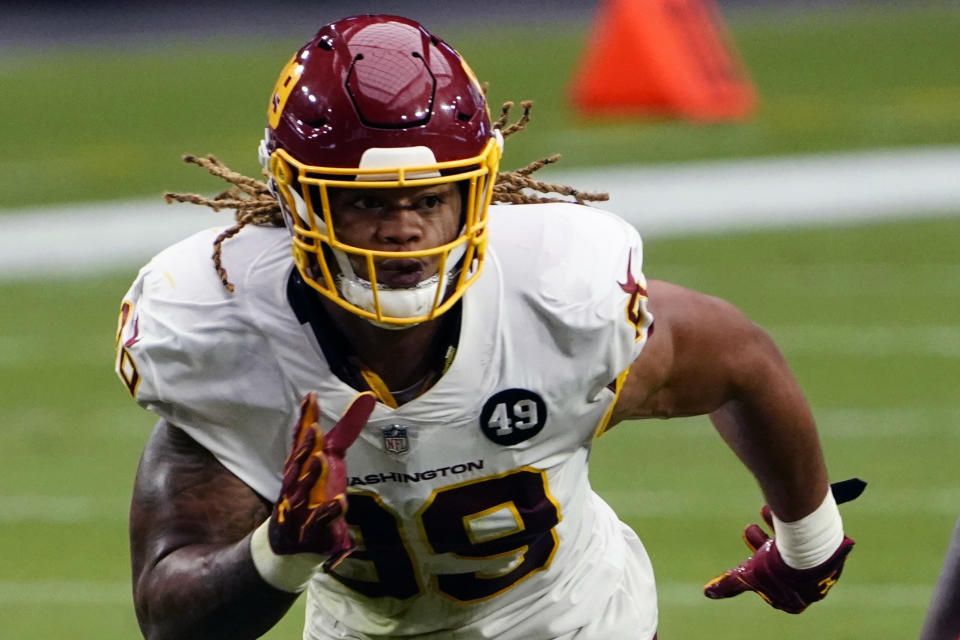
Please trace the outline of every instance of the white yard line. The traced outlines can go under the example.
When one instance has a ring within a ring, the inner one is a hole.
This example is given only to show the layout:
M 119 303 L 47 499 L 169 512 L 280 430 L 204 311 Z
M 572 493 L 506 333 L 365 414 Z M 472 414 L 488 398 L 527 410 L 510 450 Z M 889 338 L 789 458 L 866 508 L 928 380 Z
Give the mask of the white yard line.
M 881 606 L 896 609 L 925 609 L 929 603 L 933 584 L 910 584 L 895 582 L 867 583 L 859 583 L 852 579 L 845 578 L 845 582 L 838 588 L 830 593 L 830 605 L 838 614 L 843 609 L 859 609 L 870 610 L 874 607 Z M 720 603 L 714 603 L 704 597 L 702 583 L 657 582 L 658 600 L 661 605 L 680 607 L 699 607 L 724 606 Z M 722 562 L 716 566 L 717 574 L 724 569 Z M 704 576 L 704 583 L 711 576 Z
M 544 171 L 545 176 L 583 189 L 609 191 L 612 199 L 602 206 L 623 216 L 648 236 L 686 233 L 829 224 L 851 224 L 874 220 L 912 216 L 957 215 L 960 211 L 960 147 L 927 148 L 704 162 L 659 166 L 619 166 L 587 171 Z M 193 205 L 167 205 L 157 199 L 46 207 L 7 212 L 0 217 L 0 279 L 59 273 L 81 274 L 121 266 L 133 268 L 170 243 L 200 229 L 230 223 L 229 213 L 214 213 Z
M 862 358 L 888 358 L 894 356 L 922 356 L 949 359 L 960 359 L 960 325 L 878 326 L 845 326 L 834 324 L 799 324 L 795 325 L 766 325 L 765 329 L 771 333 L 783 350 L 792 354 L 856 356 Z
M 132 587 L 128 581 L 105 582 L 84 580 L 0 580 L 0 606 L 44 604 L 42 605 L 106 605 L 121 604 L 128 607 L 132 601 Z
M 617 167 L 557 175 L 579 188 L 608 191 L 612 198 L 605 206 L 627 218 L 645 234 L 677 233 L 820 224 L 844 224 L 914 215 L 954 215 L 960 212 L 960 147 L 933 147 L 923 148 L 691 163 L 656 167 Z
M 917 407 L 881 407 L 865 409 L 857 407 L 816 409 L 815 415 L 822 437 L 833 439 L 854 439 L 860 441 L 883 439 L 893 439 L 901 442 L 914 438 L 938 438 L 945 447 L 956 446 L 948 443 L 960 440 L 960 408 L 942 405 Z
M 21 522 L 41 522 L 49 524 L 73 524 L 87 522 L 96 522 L 113 521 L 124 522 L 129 504 L 127 500 L 111 500 L 81 495 L 9 495 L 0 495 L 0 524 L 9 524 Z
M 715 518 L 727 516 L 740 505 L 752 506 L 763 498 L 754 490 L 725 490 L 722 503 L 717 501 L 715 493 L 706 491 L 696 492 L 666 489 L 646 490 L 638 487 L 629 489 L 607 489 L 597 491 L 613 509 L 621 520 L 688 517 L 693 514 L 703 518 Z M 927 517 L 956 517 L 960 488 L 951 487 L 895 488 L 878 486 L 874 488 L 868 488 L 868 493 L 874 493 L 873 498 L 858 501 L 854 508 L 858 517 L 902 518 L 913 515 Z M 882 480 L 866 476 L 866 481 L 877 480 Z
M 859 441 L 922 438 L 938 438 L 945 444 L 960 440 L 960 408 L 948 405 L 922 406 L 896 406 L 871 408 L 853 407 L 816 407 L 814 414 L 821 436 L 831 439 L 854 439 Z M 672 442 L 682 439 L 704 442 L 688 446 L 710 446 L 707 442 L 715 440 L 718 436 L 706 417 L 699 417 L 672 424 L 668 427 L 656 421 L 647 423 L 639 427 L 646 429 L 644 439 L 668 440 Z M 956 505 L 949 507 L 956 512 Z
M 718 502 L 712 493 L 670 489 L 647 489 L 637 487 L 628 489 L 605 489 L 598 491 L 622 519 L 683 516 L 694 512 L 700 517 L 720 517 L 730 513 L 731 505 L 751 505 L 757 501 L 759 495 L 752 489 L 726 491 L 724 503 Z M 0 526 L 21 523 L 42 523 L 48 525 L 77 525 L 87 523 L 123 523 L 126 517 L 127 501 L 99 499 L 81 495 L 46 495 L 32 494 L 0 496 Z M 960 488 L 939 486 L 909 487 L 896 488 L 887 486 L 874 489 L 882 492 L 882 500 L 865 500 L 857 503 L 857 513 L 861 515 L 884 516 L 902 514 L 915 514 L 925 516 L 954 516 L 960 503 Z M 946 419 L 936 430 L 928 430 L 927 434 L 941 435 L 946 446 L 954 446 L 958 414 L 949 415 L 945 411 Z M 718 436 L 711 430 L 680 427 L 671 433 L 670 438 L 692 437 L 705 440 L 715 440 Z M 872 431 L 863 430 L 853 435 L 859 440 L 866 441 L 893 436 L 890 423 Z M 924 429 L 905 419 L 898 424 L 900 437 L 924 434 Z M 825 437 L 845 437 L 850 434 L 834 433 L 843 429 L 843 425 L 821 420 L 821 431 Z M 851 412 L 856 415 L 852 428 L 863 425 L 864 416 Z
M 106 582 L 83 580 L 25 580 L 21 581 L 1 580 L 0 585 L 0 606 L 29 605 L 119 605 L 128 606 L 132 599 L 130 582 L 125 581 L 114 581 Z M 845 579 L 841 587 L 831 593 L 832 606 L 849 608 L 874 607 L 878 604 L 895 608 L 923 608 L 928 604 L 933 585 L 893 582 L 871 583 L 856 582 L 855 578 Z M 703 583 L 660 582 L 657 587 L 660 605 L 702 607 L 716 606 L 702 595 Z M 717 572 L 726 567 L 716 565 Z M 704 575 L 704 581 L 711 576 Z

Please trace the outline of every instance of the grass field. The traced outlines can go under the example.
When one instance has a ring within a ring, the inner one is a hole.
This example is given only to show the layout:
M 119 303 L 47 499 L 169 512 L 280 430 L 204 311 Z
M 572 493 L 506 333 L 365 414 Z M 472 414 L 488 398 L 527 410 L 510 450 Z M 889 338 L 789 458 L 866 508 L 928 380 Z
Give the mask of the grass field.
M 955 383 L 960 377 L 960 330 L 954 313 L 960 306 L 960 259 L 953 239 L 960 237 L 960 219 L 815 231 L 657 240 L 648 244 L 648 274 L 729 298 L 778 338 L 809 396 L 819 420 L 833 479 L 859 475 L 871 483 L 864 497 L 843 507 L 849 533 L 858 541 L 843 579 L 827 600 L 797 618 L 771 611 L 755 597 L 715 603 L 699 596 L 699 585 L 744 555 L 738 533 L 760 507 L 752 480 L 703 420 L 638 422 L 621 425 L 599 441 L 592 463 L 594 483 L 644 539 L 657 568 L 662 600 L 662 637 L 732 640 L 758 633 L 787 640 L 814 637 L 844 639 L 909 638 L 917 631 L 960 501 L 955 461 L 960 429 Z M 136 461 L 152 419 L 131 403 L 110 370 L 115 307 L 131 273 L 90 280 L 0 285 L 2 337 L 0 341 L 0 465 L 3 469 L 0 497 L 0 547 L 7 550 L 0 568 L 0 639 L 61 638 L 68 627 L 72 637 L 106 640 L 135 637 L 127 576 L 126 507 Z M 268 636 L 276 639 L 297 637 L 299 612 Z
M 661 597 L 661 638 L 731 640 L 752 637 L 868 640 L 915 638 L 960 502 L 955 459 L 960 441 L 960 409 L 955 396 L 960 373 L 960 217 L 862 227 L 650 240 L 647 249 L 647 273 L 730 299 L 771 332 L 781 345 L 807 392 L 818 419 L 833 480 L 858 475 L 871 483 L 864 497 L 842 508 L 848 531 L 858 542 L 842 579 L 827 600 L 798 617 L 774 612 L 752 595 L 718 603 L 701 597 L 700 584 L 745 557 L 739 533 L 761 506 L 752 480 L 703 419 L 622 424 L 599 441 L 592 462 L 593 483 L 645 541 L 657 571 Z M 152 418 L 133 404 L 111 372 L 116 306 L 136 269 L 97 278 L 0 282 L 0 584 L 0 640 L 73 639 L 117 640 L 138 637 L 130 597 L 126 518 L 131 482 Z M 921 144 L 960 143 L 960 40 L 960 11 L 927 7 L 913 10 L 801 15 L 789 23 L 748 15 L 731 25 L 764 99 L 757 117 L 740 125 L 699 126 L 672 122 L 578 122 L 562 106 L 561 93 L 582 32 L 531 30 L 520 45 L 514 32 L 490 39 L 451 35 L 491 86 L 492 101 L 533 96 L 539 103 L 530 129 L 517 137 L 508 162 L 521 163 L 547 150 L 565 151 L 568 163 L 641 162 Z M 170 187 L 212 191 L 214 183 L 176 161 L 182 151 L 213 152 L 248 172 L 263 113 L 263 96 L 293 41 L 245 47 L 223 43 L 217 54 L 188 45 L 174 54 L 88 50 L 0 57 L 0 86 L 20 86 L 30 105 L 0 100 L 0 141 L 18 151 L 0 157 L 0 206 L 149 195 Z M 279 640 L 299 637 L 301 606 L 266 637 Z M 54 101 L 44 88 L 53 84 L 61 92 Z

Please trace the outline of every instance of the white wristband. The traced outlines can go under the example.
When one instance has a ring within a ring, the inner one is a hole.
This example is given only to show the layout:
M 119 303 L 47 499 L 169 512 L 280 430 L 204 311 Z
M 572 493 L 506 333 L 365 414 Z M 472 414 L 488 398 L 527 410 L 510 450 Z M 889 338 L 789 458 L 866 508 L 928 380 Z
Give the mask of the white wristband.
M 828 488 L 827 494 L 821 505 L 810 514 L 794 522 L 783 522 L 773 514 L 773 521 L 777 547 L 784 562 L 789 566 L 796 569 L 804 569 L 814 567 L 826 561 L 840 546 L 844 537 L 842 520 L 832 493 Z
M 292 593 L 299 593 L 303 591 L 315 573 L 327 558 L 327 556 L 311 553 L 302 553 L 287 555 L 280 555 L 275 553 L 270 546 L 268 535 L 269 518 L 253 532 L 250 538 L 250 549 L 253 562 L 258 572 L 267 583 L 278 589 Z

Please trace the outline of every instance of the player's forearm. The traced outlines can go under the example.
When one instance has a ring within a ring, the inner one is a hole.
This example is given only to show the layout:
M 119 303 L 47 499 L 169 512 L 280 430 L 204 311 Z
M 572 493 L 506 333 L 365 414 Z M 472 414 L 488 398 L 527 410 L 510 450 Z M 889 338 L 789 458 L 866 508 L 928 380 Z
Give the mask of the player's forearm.
M 810 513 L 822 503 L 828 489 L 827 474 L 816 428 L 808 406 L 800 388 L 776 347 L 764 333 L 757 328 L 753 343 L 745 347 L 743 374 L 737 377 L 729 400 L 709 416 L 723 438 L 755 476 L 774 514 L 786 521 L 796 520 Z
M 149 640 L 229 639 L 236 640 L 259 637 L 276 624 L 296 599 L 297 595 L 279 590 L 267 584 L 257 572 L 250 555 L 248 537 L 235 544 L 222 547 L 195 545 L 176 550 L 142 573 L 134 588 L 137 616 L 144 636 Z

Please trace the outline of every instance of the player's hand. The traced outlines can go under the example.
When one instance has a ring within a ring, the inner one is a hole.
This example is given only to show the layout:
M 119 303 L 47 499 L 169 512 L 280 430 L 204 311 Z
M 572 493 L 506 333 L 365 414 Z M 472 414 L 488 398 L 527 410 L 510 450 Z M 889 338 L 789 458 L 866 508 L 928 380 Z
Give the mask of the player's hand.
M 716 599 L 732 597 L 747 591 L 753 591 L 775 608 L 794 614 L 800 613 L 813 602 L 823 599 L 839 578 L 846 558 L 855 542 L 846 535 L 839 547 L 823 564 L 807 569 L 794 569 L 784 562 L 773 539 L 756 523 L 745 528 L 744 538 L 753 555 L 734 569 L 728 570 L 705 585 L 704 592 L 708 598 Z M 769 507 L 765 506 L 762 512 L 763 518 L 772 529 L 772 517 Z
M 377 403 L 372 393 L 361 394 L 354 400 L 334 427 L 325 437 L 317 424 L 319 412 L 316 394 L 311 392 L 301 402 L 299 418 L 294 433 L 293 445 L 285 464 L 280 496 L 274 506 L 268 528 L 268 539 L 273 552 L 279 555 L 289 555 L 307 552 L 330 557 L 324 566 L 333 566 L 352 551 L 353 547 L 344 517 L 346 510 L 346 472 L 344 460 L 345 450 L 356 440 Z

